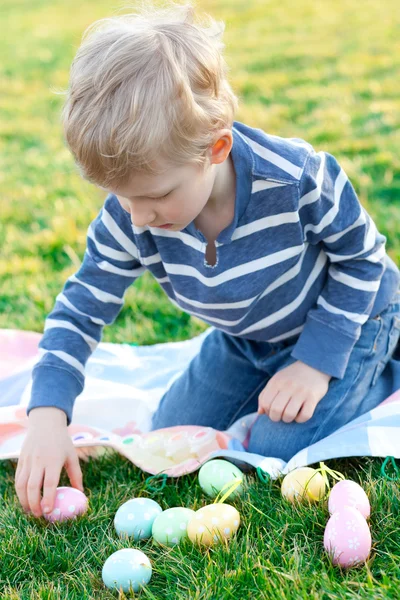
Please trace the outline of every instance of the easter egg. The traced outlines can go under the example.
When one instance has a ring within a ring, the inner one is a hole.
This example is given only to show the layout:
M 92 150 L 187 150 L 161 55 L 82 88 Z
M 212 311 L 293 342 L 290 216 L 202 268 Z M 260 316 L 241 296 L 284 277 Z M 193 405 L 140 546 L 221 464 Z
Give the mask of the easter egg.
M 136 549 L 122 549 L 113 553 L 105 562 L 102 571 L 102 578 L 105 585 L 110 589 L 121 589 L 125 592 L 129 592 L 130 586 L 136 592 L 150 581 L 152 574 L 152 569 L 150 561 L 144 553 Z
M 342 480 L 334 485 L 330 493 L 328 503 L 328 508 L 331 515 L 345 506 L 356 508 L 366 519 L 370 516 L 370 504 L 367 495 L 361 486 L 355 482 L 350 480 Z
M 156 542 L 169 546 L 173 546 L 179 543 L 183 538 L 187 537 L 187 527 L 188 523 L 196 513 L 193 510 L 181 507 L 174 507 L 164 511 L 157 516 L 152 527 L 152 535 Z
M 372 543 L 370 531 L 367 523 L 365 519 L 357 509 L 350 507 L 345 507 L 340 509 L 331 516 L 326 526 L 324 536 L 324 548 L 329 554 L 333 564 L 347 568 L 358 564 L 366 560 L 370 552 Z
M 136 541 L 140 539 L 146 539 L 151 537 L 152 528 L 155 518 L 163 511 L 158 503 L 151 499 L 145 498 L 134 498 L 124 503 L 117 511 L 114 520 L 114 525 L 117 532 L 120 537 L 132 537 Z
M 198 510 L 188 524 L 187 533 L 190 540 L 201 545 L 209 546 L 231 538 L 236 532 L 240 523 L 240 517 L 239 513 L 233 506 L 222 503 L 216 503 L 206 506 Z
M 42 514 L 49 522 L 62 521 L 75 518 L 79 515 L 85 513 L 88 507 L 88 500 L 84 493 L 79 490 L 78 489 L 66 486 L 56 488 L 56 495 L 54 505 L 52 512 Z
M 240 469 L 228 461 L 216 459 L 218 460 L 212 460 L 204 464 L 199 471 L 199 484 L 203 491 L 209 496 L 215 498 L 222 489 L 223 488 L 222 494 L 229 491 L 229 483 L 234 484 L 238 479 L 243 480 L 244 476 Z M 240 495 L 243 491 L 243 485 L 241 483 L 229 496 L 234 497 Z
M 324 497 L 326 486 L 324 479 L 320 473 L 314 469 L 306 467 L 293 470 L 284 477 L 281 488 L 281 492 L 284 497 L 291 502 L 300 501 L 304 501 L 315 502 Z

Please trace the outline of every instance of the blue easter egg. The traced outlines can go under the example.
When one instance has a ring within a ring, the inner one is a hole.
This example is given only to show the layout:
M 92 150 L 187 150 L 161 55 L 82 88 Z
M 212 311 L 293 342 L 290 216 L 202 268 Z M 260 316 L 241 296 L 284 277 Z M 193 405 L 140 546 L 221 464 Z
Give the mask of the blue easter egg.
M 120 537 L 133 537 L 135 541 L 142 539 L 146 539 L 151 537 L 153 523 L 155 519 L 163 510 L 158 503 L 153 500 L 146 498 L 134 498 L 124 503 L 118 510 L 114 519 L 114 525 L 117 532 Z
M 150 581 L 152 574 L 152 569 L 150 561 L 144 553 L 136 549 L 123 549 L 113 553 L 105 562 L 102 571 L 102 578 L 105 585 L 110 589 L 118 589 L 122 588 L 124 592 L 128 592 L 130 587 L 136 592 Z

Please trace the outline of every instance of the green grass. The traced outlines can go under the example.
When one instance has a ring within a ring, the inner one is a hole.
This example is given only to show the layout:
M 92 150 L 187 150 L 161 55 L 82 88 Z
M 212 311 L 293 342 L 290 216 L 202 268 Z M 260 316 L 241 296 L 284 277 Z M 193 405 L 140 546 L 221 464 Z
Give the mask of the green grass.
M 335 598 L 398 599 L 400 541 L 398 536 L 400 500 L 398 485 L 380 478 L 377 461 L 370 459 L 330 461 L 330 467 L 343 469 L 347 476 L 361 482 L 370 498 L 372 509 L 370 523 L 374 547 L 371 559 L 366 566 L 345 572 L 332 567 L 322 550 L 323 531 L 329 517 L 325 501 L 313 506 L 299 505 L 293 506 L 281 498 L 279 481 L 265 485 L 249 474 L 247 488 L 243 497 L 232 502 L 240 512 L 242 521 L 237 537 L 228 545 L 202 551 L 188 541 L 172 549 L 161 549 L 151 540 L 131 544 L 147 553 L 153 565 L 153 576 L 149 585 L 139 596 L 143 598 L 166 600 L 187 599 L 197 600 L 222 599 L 303 599 L 326 600 Z M 196 509 L 208 503 L 198 484 L 196 474 L 170 480 L 161 492 L 148 492 L 145 483 L 146 475 L 114 453 L 89 462 L 84 469 L 85 483 L 90 499 L 89 513 L 72 523 L 52 525 L 21 513 L 13 491 L 14 467 L 8 462 L 2 469 L 1 491 L 5 499 L 1 514 L 5 527 L 0 552 L 0 573 L 5 585 L 2 597 L 10 600 L 55 599 L 115 599 L 118 594 L 106 591 L 101 580 L 102 566 L 109 555 L 128 545 L 118 539 L 113 527 L 113 519 L 118 508 L 125 501 L 136 495 L 154 498 L 164 508 L 184 506 Z M 69 484 L 64 474 L 62 483 Z
M 199 0 L 197 7 L 226 22 L 225 44 L 232 86 L 241 99 L 238 120 L 276 135 L 305 138 L 317 148 L 334 154 L 348 174 L 362 202 L 387 240 L 388 252 L 395 261 L 400 261 L 400 101 L 398 91 L 400 14 L 397 0 L 386 0 L 384 6 L 374 0 L 336 0 L 332 3 L 313 0 Z M 62 98 L 53 91 L 67 86 L 69 67 L 84 29 L 95 19 L 110 15 L 124 5 L 103 0 L 1 0 L 0 5 L 2 32 L 0 43 L 0 327 L 42 331 L 45 318 L 66 278 L 76 270 L 83 256 L 87 226 L 103 204 L 104 194 L 80 178 L 63 143 L 59 120 Z M 400 494 L 398 486 L 381 478 L 378 459 L 331 460 L 329 465 L 360 481 L 372 499 L 371 527 L 374 546 L 368 565 L 345 573 L 332 567 L 322 551 L 322 536 L 327 517 L 327 506 L 294 508 L 281 501 L 278 481 L 270 487 L 249 476 L 250 485 L 243 500 L 234 501 L 243 518 L 239 534 L 229 547 L 202 552 L 188 544 L 172 550 L 160 550 L 151 542 L 139 544 L 153 561 L 154 573 L 150 585 L 139 597 L 163 599 L 237 599 L 252 598 L 317 599 L 350 598 L 399 599 L 400 557 Z M 0 465 L 1 506 L 0 595 L 8 599 L 84 599 L 117 597 L 104 589 L 101 580 L 101 565 L 112 552 L 123 546 L 113 531 L 112 518 L 121 503 L 136 494 L 146 494 L 160 501 L 164 508 L 175 506 L 199 507 L 206 503 L 194 475 L 170 481 L 163 492 L 149 494 L 144 487 L 146 475 L 115 454 L 82 464 L 85 487 L 90 497 L 90 513 L 76 522 L 54 527 L 22 514 L 14 491 L 14 464 L 8 461 Z M 204 323 L 174 308 L 148 273 L 128 292 L 126 304 L 113 327 L 106 329 L 103 340 L 147 344 L 190 338 L 207 328 Z M 64 473 L 62 483 L 69 484 Z

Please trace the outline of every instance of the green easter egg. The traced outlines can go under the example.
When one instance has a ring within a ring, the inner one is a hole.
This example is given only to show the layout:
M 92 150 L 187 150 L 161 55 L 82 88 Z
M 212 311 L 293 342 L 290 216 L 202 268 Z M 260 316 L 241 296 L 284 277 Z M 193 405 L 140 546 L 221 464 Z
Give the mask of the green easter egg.
M 195 513 L 193 510 L 181 507 L 177 507 L 168 509 L 159 514 L 153 523 L 152 532 L 153 537 L 158 543 L 169 546 L 173 546 L 177 544 L 185 537 L 187 537 L 187 526 L 189 521 L 191 520 Z
M 240 469 L 228 461 L 217 459 L 216 460 L 212 460 L 204 464 L 199 471 L 199 483 L 203 491 L 209 496 L 215 498 L 222 489 L 223 488 L 222 494 L 229 492 L 229 483 L 234 484 L 237 479 L 244 479 L 244 476 Z M 243 486 L 241 483 L 230 495 L 229 497 L 235 497 L 239 495 L 243 492 Z

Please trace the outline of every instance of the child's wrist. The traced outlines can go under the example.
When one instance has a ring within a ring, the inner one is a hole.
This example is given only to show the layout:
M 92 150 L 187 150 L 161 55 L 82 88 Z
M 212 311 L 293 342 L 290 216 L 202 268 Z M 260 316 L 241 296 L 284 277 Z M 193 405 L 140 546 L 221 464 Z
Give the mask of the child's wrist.
M 34 408 L 30 411 L 29 416 L 29 423 L 34 425 L 50 423 L 53 425 L 67 426 L 67 417 L 65 412 L 61 409 L 54 407 L 40 407 Z

